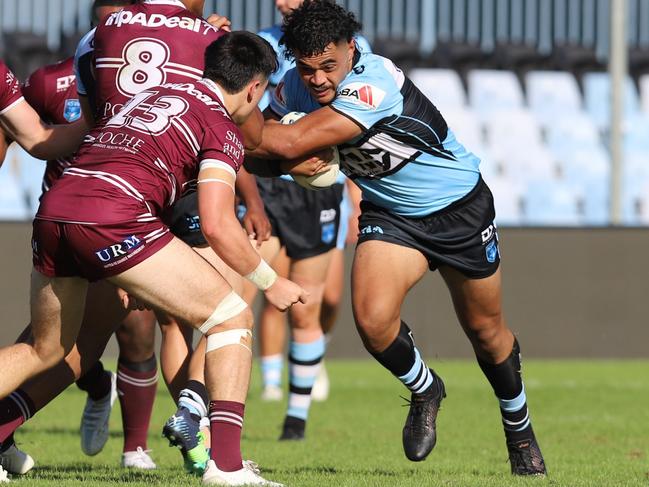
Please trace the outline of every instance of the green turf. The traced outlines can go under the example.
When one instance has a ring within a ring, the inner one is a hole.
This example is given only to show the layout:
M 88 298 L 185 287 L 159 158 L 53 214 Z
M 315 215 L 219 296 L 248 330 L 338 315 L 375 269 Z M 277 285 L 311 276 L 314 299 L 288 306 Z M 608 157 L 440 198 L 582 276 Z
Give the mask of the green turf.
M 434 365 L 445 380 L 448 394 L 439 417 L 437 447 L 424 463 L 414 464 L 406 461 L 401 448 L 401 430 L 407 411 L 399 397 L 406 390 L 378 365 L 370 362 L 327 361 L 332 381 L 332 393 L 328 402 L 313 405 L 305 443 L 280 443 L 276 441 L 284 411 L 284 403 L 270 404 L 259 402 L 259 381 L 255 376 L 247 408 L 243 448 L 245 457 L 257 461 L 268 478 L 294 486 L 546 486 L 649 486 L 649 362 L 526 361 L 524 372 L 533 421 L 549 470 L 547 479 L 515 479 L 511 477 L 496 402 L 478 368 L 471 362 L 444 361 Z M 31 421 L 17 436 L 19 443 L 36 458 L 38 468 L 15 484 L 23 486 L 105 485 L 130 482 L 134 485 L 198 485 L 199 481 L 181 472 L 181 458 L 178 452 L 168 447 L 159 436 L 160 426 L 173 409 L 165 390 L 160 386 L 152 424 L 149 446 L 160 469 L 153 473 L 125 472 L 118 467 L 121 449 L 120 412 L 114 411 L 111 422 L 111 437 L 104 451 L 95 458 L 84 457 L 79 448 L 78 424 L 85 397 L 75 389 L 71 389 Z

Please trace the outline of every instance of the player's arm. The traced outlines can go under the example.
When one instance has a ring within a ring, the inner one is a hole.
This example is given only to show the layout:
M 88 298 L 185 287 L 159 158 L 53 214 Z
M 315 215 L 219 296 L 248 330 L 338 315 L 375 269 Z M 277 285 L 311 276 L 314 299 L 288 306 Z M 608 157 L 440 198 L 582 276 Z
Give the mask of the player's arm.
M 0 168 L 1 168 L 5 158 L 8 147 L 12 141 L 6 137 L 6 136 L 4 132 L 0 126 Z
M 259 289 L 263 290 L 268 300 L 281 310 L 285 310 L 294 303 L 306 301 L 306 292 L 294 283 L 278 276 L 256 252 L 250 244 L 237 219 L 234 210 L 236 173 L 231 167 L 220 161 L 208 160 L 202 162 L 198 180 L 198 205 L 202 231 L 209 244 L 227 265 L 256 284 Z
M 38 115 L 26 101 L 17 104 L 0 117 L 0 124 L 7 135 L 19 144 L 34 157 L 46 160 L 67 156 L 75 152 L 81 143 L 87 131 L 87 125 L 83 119 L 72 124 L 58 125 L 47 125 L 43 123 Z
M 290 160 L 305 157 L 330 147 L 345 143 L 362 134 L 363 130 L 356 122 L 327 106 L 319 109 L 307 115 L 290 125 L 283 125 L 269 120 L 265 122 L 261 144 L 249 154 L 256 157 L 267 159 L 286 159 Z

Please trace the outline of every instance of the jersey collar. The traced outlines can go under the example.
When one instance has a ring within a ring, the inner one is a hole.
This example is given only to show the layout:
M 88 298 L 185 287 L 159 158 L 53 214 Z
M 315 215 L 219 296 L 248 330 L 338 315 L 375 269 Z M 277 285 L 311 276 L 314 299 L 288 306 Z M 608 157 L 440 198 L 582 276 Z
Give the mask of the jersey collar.
M 214 94 L 215 94 L 219 102 L 223 105 L 224 103 L 224 98 L 221 90 L 219 86 L 211 80 L 207 78 L 204 78 L 199 81 L 203 84 Z

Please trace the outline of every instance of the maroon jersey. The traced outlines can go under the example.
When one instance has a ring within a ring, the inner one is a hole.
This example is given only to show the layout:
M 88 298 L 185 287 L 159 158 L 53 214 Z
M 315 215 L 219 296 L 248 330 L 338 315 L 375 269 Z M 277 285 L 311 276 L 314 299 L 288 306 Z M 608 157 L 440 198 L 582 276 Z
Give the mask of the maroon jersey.
M 176 201 L 187 185 L 196 180 L 200 166 L 207 163 L 227 168 L 234 176 L 243 162 L 244 152 L 241 133 L 222 104 L 222 95 L 217 85 L 207 79 L 194 83 L 169 84 L 147 90 L 135 96 L 105 126 L 94 129 L 82 146 L 72 165 L 66 169 L 57 184 L 44 195 L 36 218 L 61 222 L 93 224 L 115 224 L 127 222 L 148 222 L 156 219 Z
M 32 73 L 23 86 L 23 94 L 28 102 L 45 122 L 53 124 L 63 124 L 75 122 L 81 118 L 81 109 L 76 90 L 76 83 L 73 68 L 73 57 L 60 62 L 43 67 Z M 63 170 L 70 165 L 70 158 L 63 158 L 55 160 L 48 161 L 43 179 L 43 192 L 47 191 L 55 180 L 59 178 Z
M 194 82 L 202 78 L 204 67 L 204 53 L 207 46 L 225 33 L 211 26 L 203 19 L 193 14 L 178 0 L 146 0 L 108 16 L 97 28 L 94 36 L 94 50 L 95 84 L 98 124 L 106 123 L 133 96 L 149 88 L 169 83 L 179 83 Z
M 2 115 L 10 109 L 23 98 L 22 95 L 19 83 L 15 76 L 2 60 L 0 60 L 0 115 Z

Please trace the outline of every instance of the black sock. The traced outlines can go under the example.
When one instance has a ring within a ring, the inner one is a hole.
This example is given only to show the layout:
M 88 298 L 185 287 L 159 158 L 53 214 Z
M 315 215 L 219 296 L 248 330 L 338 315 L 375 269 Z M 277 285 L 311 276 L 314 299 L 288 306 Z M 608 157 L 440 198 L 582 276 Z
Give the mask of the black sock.
M 508 442 L 514 442 L 527 439 L 533 434 L 531 425 L 521 373 L 520 346 L 515 338 L 511 354 L 506 360 L 498 364 L 489 364 L 479 359 L 478 362 L 484 374 L 489 381 L 500 404 L 501 413 L 504 431 Z
M 4 453 L 7 449 L 8 450 L 15 442 L 13 434 L 12 432 L 11 435 L 7 437 L 4 441 L 0 442 L 0 454 Z
M 188 409 L 192 418 L 198 422 L 203 417 L 207 416 L 207 406 L 209 403 L 209 394 L 204 384 L 199 381 L 193 380 L 189 380 L 184 389 L 180 392 L 178 406 Z
M 105 371 L 102 363 L 99 361 L 78 380 L 76 382 L 77 387 L 82 390 L 87 392 L 89 397 L 94 400 L 98 400 L 109 394 L 111 390 L 111 376 L 109 372 Z
M 437 389 L 433 374 L 423 361 L 415 345 L 411 331 L 405 322 L 401 321 L 399 333 L 393 342 L 382 352 L 371 352 L 376 360 L 398 378 L 409 389 L 416 394 L 425 394 Z

